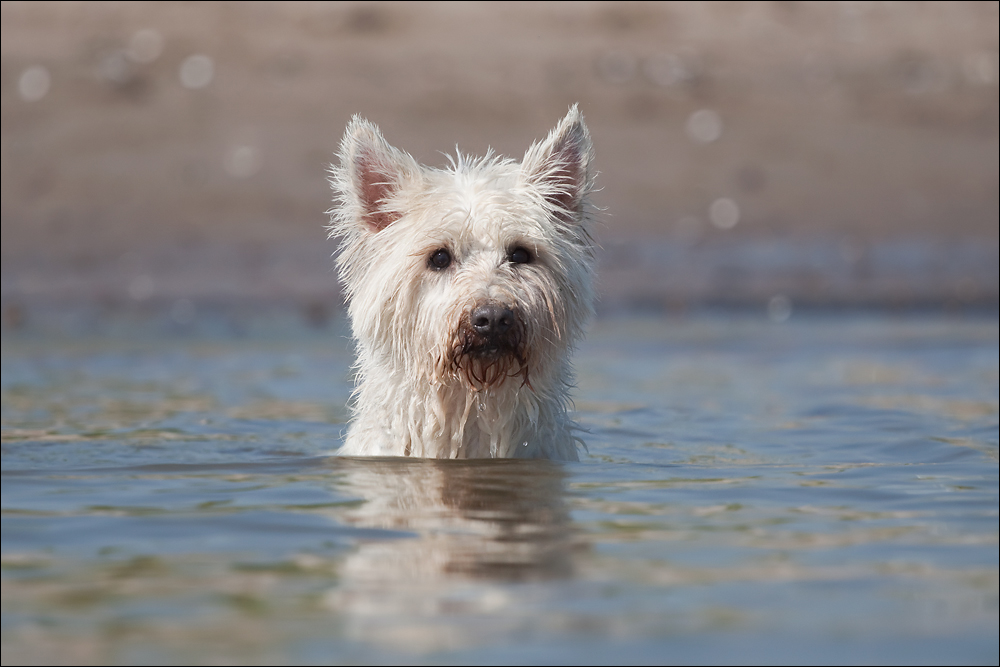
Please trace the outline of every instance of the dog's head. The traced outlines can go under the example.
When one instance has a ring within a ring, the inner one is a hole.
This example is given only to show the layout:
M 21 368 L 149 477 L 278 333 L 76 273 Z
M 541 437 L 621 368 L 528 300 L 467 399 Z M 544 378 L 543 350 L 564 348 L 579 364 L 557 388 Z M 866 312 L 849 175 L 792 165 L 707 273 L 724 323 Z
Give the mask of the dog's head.
M 592 144 L 581 114 L 575 105 L 545 140 L 531 146 L 521 162 L 498 157 L 471 158 L 458 153 L 447 170 L 420 166 L 411 156 L 387 144 L 375 125 L 356 116 L 348 126 L 341 146 L 339 166 L 331 167 L 331 182 L 337 201 L 331 213 L 330 235 L 341 238 L 338 264 L 360 357 L 361 373 L 385 366 L 411 376 L 425 376 L 432 382 L 462 381 L 477 389 L 499 386 L 510 379 L 529 386 L 553 376 L 593 311 L 593 256 L 588 197 L 593 185 Z

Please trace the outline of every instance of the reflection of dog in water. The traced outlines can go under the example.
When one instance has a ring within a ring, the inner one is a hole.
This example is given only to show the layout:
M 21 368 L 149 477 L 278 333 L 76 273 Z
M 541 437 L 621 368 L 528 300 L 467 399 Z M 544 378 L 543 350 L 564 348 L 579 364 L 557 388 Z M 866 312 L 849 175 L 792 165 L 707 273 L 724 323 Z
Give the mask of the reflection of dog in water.
M 481 641 L 483 637 L 522 635 L 536 630 L 537 617 L 514 613 L 527 599 L 543 607 L 564 589 L 545 586 L 512 587 L 522 583 L 572 579 L 577 555 L 587 548 L 572 529 L 566 494 L 567 471 L 562 465 L 540 461 L 418 461 L 402 459 L 351 460 L 337 458 L 332 462 L 332 479 L 338 495 L 363 501 L 337 504 L 328 510 L 336 523 L 358 529 L 356 547 L 336 563 L 337 582 L 322 598 L 323 607 L 338 614 L 349 636 L 411 651 L 433 651 Z
M 517 457 L 577 460 L 577 443 L 567 411 L 568 389 L 572 381 L 569 355 L 593 309 L 593 244 L 589 233 L 588 196 L 593 183 L 590 137 L 581 115 L 575 106 L 545 140 L 530 147 L 521 162 L 497 157 L 473 158 L 459 154 L 448 169 L 433 169 L 418 164 L 411 156 L 387 144 L 374 124 L 357 117 L 349 124 L 340 150 L 340 166 L 331 169 L 331 182 L 339 202 L 332 212 L 331 235 L 342 238 L 338 260 L 358 355 L 354 417 L 341 454 L 451 458 Z

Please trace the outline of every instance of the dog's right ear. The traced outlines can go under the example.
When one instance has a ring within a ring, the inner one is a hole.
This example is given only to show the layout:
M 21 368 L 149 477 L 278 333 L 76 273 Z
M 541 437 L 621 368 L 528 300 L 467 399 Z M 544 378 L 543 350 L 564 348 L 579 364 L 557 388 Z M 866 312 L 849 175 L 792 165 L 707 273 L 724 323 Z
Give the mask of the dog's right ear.
M 382 136 L 376 125 L 356 115 L 349 124 L 341 144 L 339 155 L 340 166 L 331 170 L 330 184 L 339 197 L 341 209 L 339 216 L 342 222 L 360 224 L 366 231 L 379 232 L 397 220 L 401 214 L 394 204 L 395 195 L 406 180 L 416 177 L 419 173 L 419 166 L 411 156 L 389 145 Z

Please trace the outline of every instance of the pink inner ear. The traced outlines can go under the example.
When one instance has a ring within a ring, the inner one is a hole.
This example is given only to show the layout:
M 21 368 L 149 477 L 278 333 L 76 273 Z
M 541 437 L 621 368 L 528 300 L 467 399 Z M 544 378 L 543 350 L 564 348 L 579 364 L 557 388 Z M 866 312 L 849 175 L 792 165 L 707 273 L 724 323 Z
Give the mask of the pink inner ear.
M 372 151 L 361 151 L 355 159 L 358 188 L 358 194 L 362 208 L 362 216 L 365 222 L 376 232 L 381 231 L 399 218 L 398 214 L 380 210 L 379 204 L 392 196 L 395 182 L 394 176 L 386 166 L 379 163 L 378 157 Z

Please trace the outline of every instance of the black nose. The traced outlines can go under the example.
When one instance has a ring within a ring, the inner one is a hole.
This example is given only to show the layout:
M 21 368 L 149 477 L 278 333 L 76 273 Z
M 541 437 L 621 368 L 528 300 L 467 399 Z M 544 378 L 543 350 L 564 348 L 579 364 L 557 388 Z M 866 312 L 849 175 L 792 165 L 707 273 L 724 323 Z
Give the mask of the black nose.
M 486 338 L 500 337 L 510 331 L 515 322 L 515 315 L 512 310 L 496 303 L 486 303 L 478 306 L 471 313 L 471 324 L 476 333 Z

